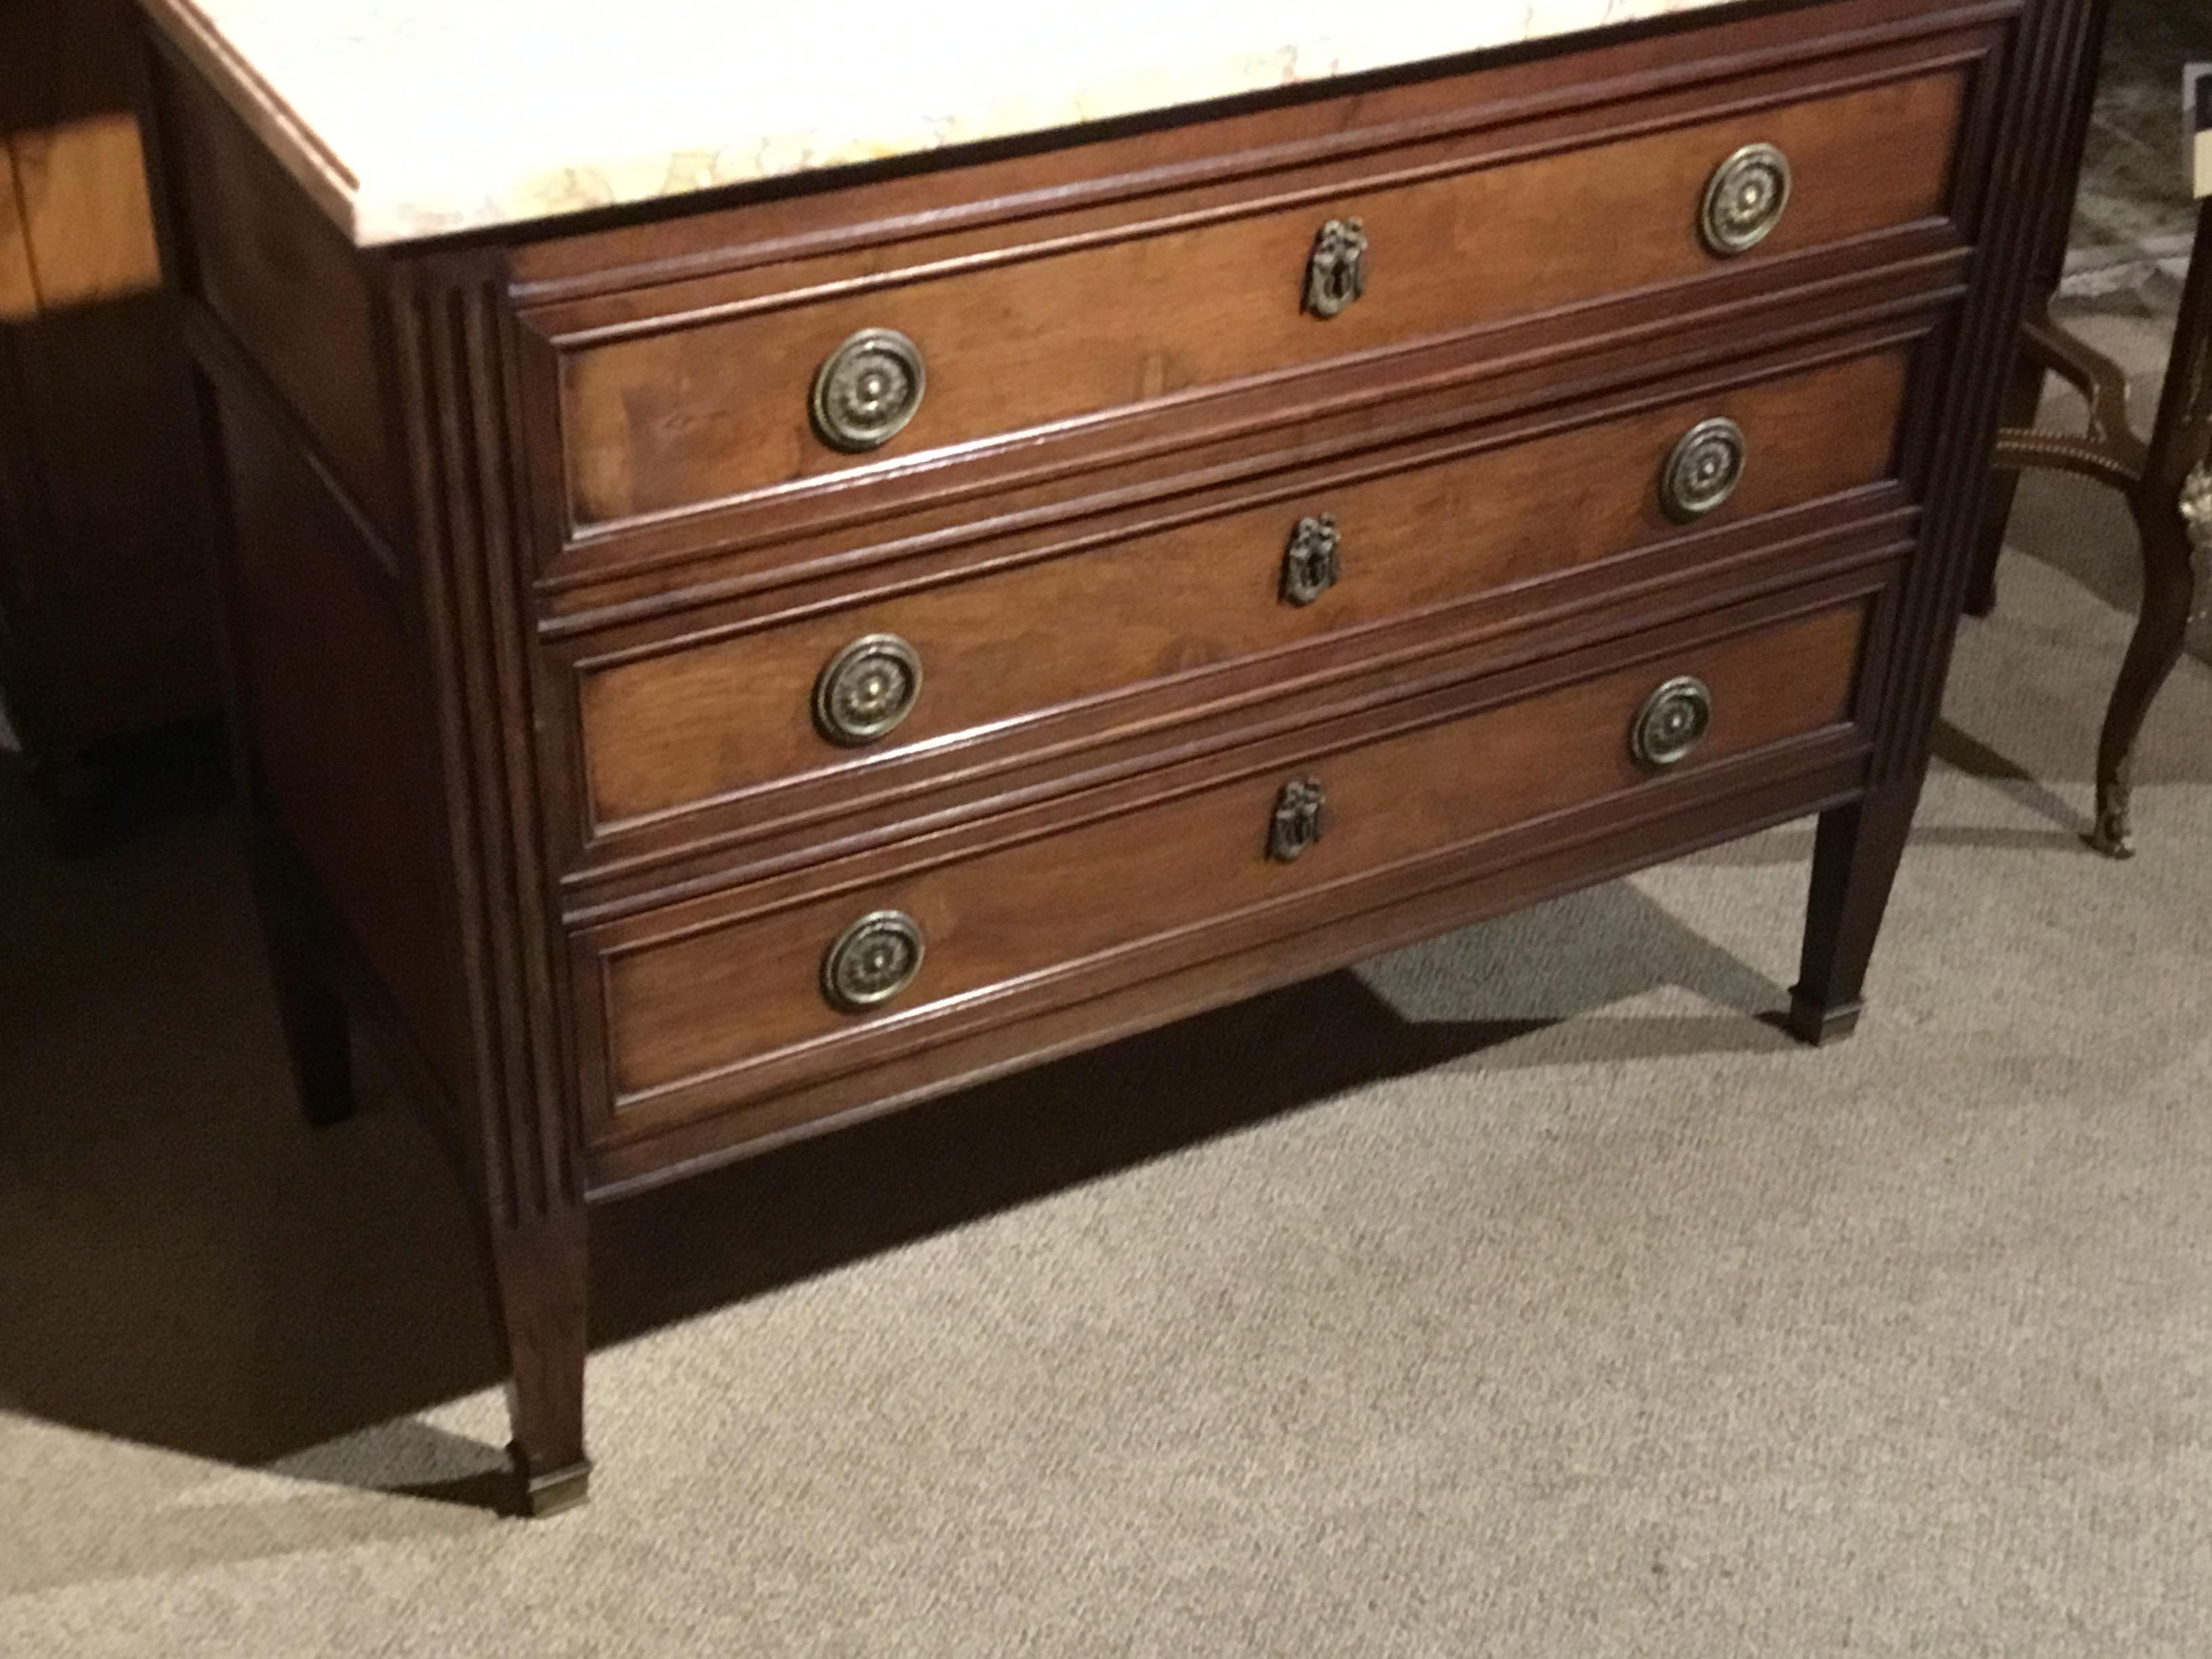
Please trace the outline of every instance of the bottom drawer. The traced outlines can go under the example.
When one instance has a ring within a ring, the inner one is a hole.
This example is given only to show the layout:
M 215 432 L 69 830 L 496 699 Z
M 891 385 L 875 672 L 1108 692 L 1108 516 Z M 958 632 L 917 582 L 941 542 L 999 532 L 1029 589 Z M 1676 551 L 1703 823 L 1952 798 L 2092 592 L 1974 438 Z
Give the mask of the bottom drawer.
M 1871 601 L 1863 599 L 1661 654 L 1511 701 L 1361 742 L 1321 728 L 1296 761 L 1040 832 L 943 854 L 916 847 L 904 872 L 769 907 L 725 895 L 609 924 L 579 939 L 586 1065 L 592 1139 L 620 1139 L 905 1050 L 975 1024 L 979 1006 L 1004 1000 L 1011 1014 L 1141 975 L 1146 955 L 1171 948 L 1176 967 L 1203 953 L 1206 935 L 1258 915 L 1280 914 L 1285 929 L 1313 925 L 1313 910 L 1357 908 L 1362 889 L 1550 814 L 1595 811 L 1741 757 L 1849 725 Z

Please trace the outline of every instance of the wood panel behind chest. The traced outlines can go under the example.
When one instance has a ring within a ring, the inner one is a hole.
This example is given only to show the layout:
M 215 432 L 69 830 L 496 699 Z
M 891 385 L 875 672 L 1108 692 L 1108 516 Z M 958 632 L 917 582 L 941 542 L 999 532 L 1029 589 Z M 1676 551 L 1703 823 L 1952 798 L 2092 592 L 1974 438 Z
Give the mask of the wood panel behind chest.
M 13 0 L 0 8 L 0 683 L 15 731 L 49 779 L 101 741 L 211 712 L 218 699 L 209 551 L 197 501 L 207 465 L 170 296 L 162 293 L 137 124 L 131 108 L 131 43 L 127 0 Z

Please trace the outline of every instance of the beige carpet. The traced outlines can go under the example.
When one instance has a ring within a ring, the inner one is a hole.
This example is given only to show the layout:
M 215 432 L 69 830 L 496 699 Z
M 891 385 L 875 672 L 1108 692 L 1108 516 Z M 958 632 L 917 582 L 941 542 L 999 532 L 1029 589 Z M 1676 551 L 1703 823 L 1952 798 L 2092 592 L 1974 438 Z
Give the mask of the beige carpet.
M 1762 1024 L 1792 975 L 1810 832 L 1794 827 L 1106 1053 L 603 1213 L 591 1401 L 598 1494 L 587 1510 L 539 1526 L 490 1513 L 504 1419 L 459 1200 L 423 1133 L 394 1102 L 320 1135 L 292 1114 L 230 821 L 203 811 L 82 864 L 34 853 L 12 779 L 0 798 L 0 1655 L 871 1655 L 2144 1656 L 2212 1654 L 2212 672 L 2191 659 L 2154 716 L 2141 765 L 2138 861 L 2114 866 L 2082 848 L 2094 726 L 2125 638 L 2132 554 L 2123 518 L 2084 487 L 2028 487 L 1996 619 L 1967 628 L 1933 781 L 1856 1039 L 1813 1054 Z M 2141 367 L 2157 356 L 2156 322 L 2119 314 L 2095 324 Z

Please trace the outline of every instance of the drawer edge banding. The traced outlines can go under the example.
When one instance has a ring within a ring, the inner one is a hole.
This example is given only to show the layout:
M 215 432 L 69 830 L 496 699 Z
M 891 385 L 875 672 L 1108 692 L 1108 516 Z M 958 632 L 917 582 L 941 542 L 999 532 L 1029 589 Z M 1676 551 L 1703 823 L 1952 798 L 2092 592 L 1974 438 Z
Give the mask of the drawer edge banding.
M 953 527 L 901 537 L 897 522 L 973 501 L 1066 485 L 1079 492 L 1021 512 L 1020 520 L 1054 522 L 1084 515 L 1130 491 L 1079 493 L 1096 475 L 1207 447 L 1264 443 L 1279 414 L 1239 416 L 1190 431 L 1141 437 L 1116 447 L 882 501 L 816 506 L 800 521 L 745 530 L 733 524 L 773 510 L 793 514 L 838 489 L 809 479 L 748 501 L 727 501 L 641 516 L 569 545 L 617 550 L 610 562 L 543 568 L 535 584 L 548 608 L 538 626 L 553 636 L 757 591 L 971 538 Z M 1442 343 L 1426 341 L 1391 354 L 1409 359 L 1452 356 L 1455 362 L 1377 384 L 1358 379 L 1369 364 L 1365 358 L 1243 382 L 1241 392 L 1274 391 L 1303 380 L 1360 382 L 1316 392 L 1316 401 L 1343 419 L 1387 405 L 1449 398 L 1589 356 L 1624 357 L 1638 347 L 1710 329 L 1713 343 L 1666 369 L 1613 370 L 1532 399 L 1526 393 L 1491 396 L 1396 426 L 1362 430 L 1352 451 L 1389 446 L 1523 407 L 1542 407 L 1725 358 L 1741 344 L 1747 319 L 1796 317 L 1809 302 L 1822 301 L 1824 312 L 1806 320 L 1774 322 L 1753 349 L 1778 351 L 1818 341 L 1837 332 L 1896 324 L 1952 306 L 1964 295 L 1972 249 L 1933 221 L 1905 240 L 1919 251 L 1838 271 L 1823 254 L 1790 255 L 1820 264 L 1820 273 L 1790 289 L 1737 295 L 1743 283 L 1723 272 L 1709 304 L 1686 313 L 1666 306 L 1673 289 L 1639 290 L 1624 297 L 1649 313 L 1595 336 L 1565 329 L 1594 307 L 1576 305 Z M 809 535 L 854 533 L 876 524 L 893 526 L 872 550 L 767 563 L 779 546 Z M 623 591 L 684 568 L 729 564 L 734 559 L 752 568 L 623 598 L 592 599 L 598 590 Z M 1103 417 L 1108 426 L 1152 427 L 1182 405 L 1172 398 Z M 1224 466 L 1235 477 L 1276 470 L 1279 452 L 1268 450 Z M 963 455 L 1034 449 L 1026 441 L 968 447 Z M 1477 353 L 1472 348 L 1497 333 L 1516 342 Z M 1848 310 L 1826 303 L 1856 291 L 1869 297 Z M 1517 337 L 1550 329 L 1558 338 L 1522 342 Z M 1198 407 L 1237 401 L 1200 395 Z M 936 463 L 915 462 L 911 471 L 940 471 Z
M 1918 512 L 1893 487 L 1875 493 L 1885 505 L 1871 516 L 1804 533 L 1777 547 L 1753 545 L 1707 568 L 1720 586 L 1710 595 L 1668 574 L 1615 588 L 1619 598 L 1672 595 L 1662 607 L 1645 606 L 1638 623 L 1626 620 L 1615 605 L 1577 599 L 1437 642 L 1411 642 L 1364 657 L 1358 665 L 1306 676 L 1294 688 L 1301 696 L 1326 696 L 1340 683 L 1351 690 L 1318 710 L 1240 720 L 1234 733 L 1177 745 L 1170 760 L 1178 767 L 1258 742 L 1279 741 L 1320 720 L 1379 719 L 1386 710 L 1438 696 L 1473 679 L 1521 677 L 1562 649 L 1580 657 L 1618 645 L 1650 624 L 1687 624 L 1713 613 L 1783 602 L 1775 617 L 1820 607 L 1834 598 L 1871 592 L 1909 555 Z M 1191 715 L 1161 713 L 1103 738 L 1077 735 L 1007 760 L 986 763 L 835 805 L 805 806 L 744 833 L 726 831 L 572 873 L 566 885 L 575 893 L 650 878 L 653 871 L 714 860 L 710 873 L 582 903 L 565 915 L 571 927 L 597 927 L 667 903 L 687 903 L 748 882 L 782 878 L 810 864 L 863 854 L 901 836 L 933 836 L 954 830 L 988 814 L 972 806 L 929 811 L 926 801 L 1027 767 L 1050 770 L 1054 780 L 998 795 L 997 811 L 1038 810 L 1054 800 L 1142 775 L 1160 763 L 1142 756 L 1117 757 L 1103 769 L 1082 769 L 1081 757 L 1102 748 L 1123 750 L 1181 725 L 1221 726 L 1255 705 L 1280 702 L 1285 688 L 1279 684 L 1230 694 Z M 760 839 L 793 836 L 827 819 L 899 809 L 904 829 L 868 832 L 857 842 L 826 842 L 810 834 L 807 852 L 757 860 L 732 859 L 736 850 Z M 1547 637 L 1589 619 L 1599 624 L 1571 633 L 1565 647 Z M 1824 554 L 1818 564 L 1803 558 L 1806 549 Z M 1475 653 L 1484 653 L 1482 668 L 1468 665 Z
M 1432 774 L 1430 806 L 1402 823 L 1360 813 L 1344 851 L 1328 836 L 1316 843 L 1338 861 L 1294 884 L 1261 875 L 1270 862 L 1236 832 L 1237 801 L 1277 797 L 1281 757 L 1252 757 L 1261 772 L 1194 776 L 1170 796 L 1126 802 L 1099 816 L 1042 824 L 1014 843 L 945 848 L 941 857 L 853 878 L 864 903 L 913 912 L 933 932 L 949 926 L 954 963 L 912 1009 L 892 1009 L 848 1030 L 777 986 L 773 966 L 848 902 L 826 886 L 792 891 L 771 908 L 723 902 L 690 920 L 642 918 L 627 939 L 577 939 L 605 1035 L 607 1105 L 595 1137 L 641 1110 L 655 1122 L 678 1103 L 744 1077 L 754 1095 L 830 1062 L 859 1066 L 882 1045 L 956 1025 L 976 1008 L 1011 1006 L 1033 985 L 1079 979 L 1106 961 L 1147 962 L 1157 951 L 1315 907 L 1352 913 L 1401 882 L 1418 887 L 1454 860 L 1477 859 L 1519 831 L 1588 813 L 1599 822 L 1666 811 L 1668 802 L 1791 764 L 1790 757 L 1826 739 L 1863 752 L 1861 665 L 1876 612 L 1863 592 L 1806 604 L 1778 617 L 1737 617 L 1733 626 L 1644 636 L 1639 652 L 1538 686 L 1486 686 L 1487 702 L 1441 707 L 1393 733 L 1345 730 L 1295 753 L 1312 776 L 1355 779 L 1354 797 L 1364 799 L 1393 770 L 1474 752 L 1519 753 L 1554 720 L 1581 758 L 1553 783 L 1528 787 L 1469 825 L 1433 816 L 1456 786 Z M 1205 824 L 1220 888 L 1151 894 L 1121 922 L 1115 908 L 1097 913 L 1063 943 L 1011 927 L 1023 894 L 1047 870 L 1060 888 L 1083 877 L 1051 863 L 1063 841 L 1068 859 L 1115 848 L 1122 826 L 1140 832 L 1126 877 L 1142 884 L 1176 836 Z M 1725 751 L 1683 773 L 1640 780 L 1630 753 L 1635 702 L 1649 690 L 1640 659 L 1675 671 L 1711 661 L 1732 737 Z M 670 1008 L 736 992 L 757 1016 L 678 1039 L 676 1053 L 660 1052 L 671 1014 L 653 1015 L 658 985 L 674 995 Z M 1795 672 L 1784 649 L 1812 648 L 1819 667 L 1777 703 L 1753 691 Z M 742 1029 L 751 1050 L 713 1061 Z M 962 945 L 970 924 L 984 928 L 978 946 Z
M 800 1071 L 811 1060 L 850 1048 L 855 1035 L 906 1052 L 952 1042 L 1004 1023 L 1064 1009 L 1126 988 L 1218 960 L 1266 949 L 1273 939 L 1323 930 L 1430 891 L 1494 877 L 1553 853 L 1570 853 L 1629 828 L 1640 830 L 1719 805 L 1738 795 L 1822 774 L 1841 763 L 1863 769 L 1872 747 L 1855 723 L 1845 720 L 1713 764 L 1705 770 L 1568 807 L 1389 865 L 1138 938 L 900 1012 L 882 1013 L 853 1033 L 836 1030 L 775 1050 L 609 1097 L 614 1131 L 597 1135 L 591 1145 L 599 1150 L 667 1132 L 692 1118 L 658 1120 L 623 1130 L 624 1117 L 761 1069 Z M 1265 930 L 1260 942 L 1212 946 L 1169 969 L 1132 967 L 1126 975 L 1062 1000 L 1039 1001 L 1054 986 L 1079 983 L 1103 968 L 1167 954 L 1182 945 L 1238 929 Z M 879 1060 L 863 1053 L 828 1068 L 812 1068 L 696 1115 L 741 1115 L 784 1092 L 867 1071 Z M 1308 909 L 1327 913 L 1281 927 L 1274 922 Z M 943 1024 L 954 1027 L 915 1043 L 915 1032 Z M 1355 903 L 1330 905 L 1328 901 L 1364 891 L 1371 896 Z M 1540 835 L 1548 837 L 1546 846 L 1517 850 Z M 1649 802 L 1639 812 L 1623 811 L 1624 803 Z M 1006 1003 L 1019 1005 L 1011 1015 L 991 1012 Z

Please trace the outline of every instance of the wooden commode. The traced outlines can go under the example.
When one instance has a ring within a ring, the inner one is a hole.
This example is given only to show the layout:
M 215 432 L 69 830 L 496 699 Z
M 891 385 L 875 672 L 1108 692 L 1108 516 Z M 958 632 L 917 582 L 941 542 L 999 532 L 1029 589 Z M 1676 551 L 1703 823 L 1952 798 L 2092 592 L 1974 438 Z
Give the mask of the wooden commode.
M 2083 74 L 2086 0 L 1612 4 L 1474 4 L 1357 24 L 1309 0 L 1261 9 L 1236 52 L 1219 18 L 1112 52 L 1079 21 L 1015 96 L 992 102 L 956 53 L 878 106 L 839 81 L 868 15 L 743 79 L 780 82 L 771 109 L 716 108 L 696 69 L 585 97 L 591 51 L 501 52 L 498 29 L 533 27 L 517 0 L 452 0 L 435 28 L 411 1 L 144 0 L 166 240 L 221 451 L 231 684 L 271 957 L 305 1105 L 322 1122 L 349 1109 L 347 1036 L 362 1022 L 399 1055 L 471 1193 L 514 1375 L 514 1458 L 532 1509 L 582 1496 L 586 1212 L 596 1203 L 1795 817 L 1820 815 L 1795 1031 L 1812 1042 L 1847 1031 L 1922 781 L 2027 270 Z M 744 10 L 647 1 L 746 50 Z M 380 73 L 428 130 L 372 118 Z M 996 10 L 933 8 L 953 38 Z

